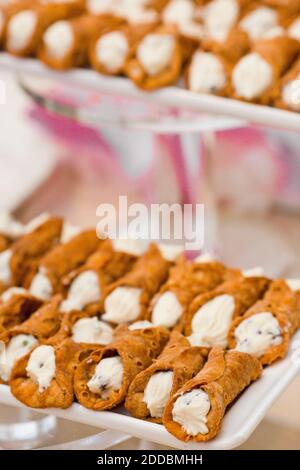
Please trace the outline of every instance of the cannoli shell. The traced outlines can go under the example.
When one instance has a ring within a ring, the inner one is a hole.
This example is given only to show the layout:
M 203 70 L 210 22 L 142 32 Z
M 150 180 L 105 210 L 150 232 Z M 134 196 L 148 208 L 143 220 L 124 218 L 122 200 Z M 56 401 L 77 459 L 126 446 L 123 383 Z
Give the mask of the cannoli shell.
M 38 0 L 18 0 L 18 1 L 10 3 L 6 5 L 0 6 L 0 15 L 2 18 L 2 23 L 0 31 L 0 50 L 3 45 L 4 45 L 6 34 L 7 25 L 10 18 L 15 14 L 19 12 L 28 8 L 31 8 L 33 5 L 38 3 Z
M 225 59 L 225 63 L 229 63 L 234 64 L 244 55 L 250 50 L 251 44 L 250 40 L 246 32 L 241 29 L 236 25 L 229 33 L 225 41 L 223 42 L 219 42 L 210 40 L 206 40 L 203 44 L 204 50 L 210 51 L 215 53 L 219 55 Z
M 42 301 L 30 295 L 24 295 L 16 294 L 11 297 L 8 301 L 0 305 L 0 334 L 7 330 L 20 324 L 27 320 L 42 304 Z
M 158 423 L 162 423 L 162 419 L 158 418 L 152 418 L 149 413 L 146 404 L 143 400 L 145 388 L 149 380 L 154 373 L 164 371 L 173 371 L 173 385 L 171 395 L 172 395 L 197 373 L 203 366 L 205 361 L 201 353 L 200 348 L 195 347 L 191 347 L 187 339 L 175 330 L 171 335 L 170 339 L 163 351 L 156 361 L 146 369 L 138 374 L 130 385 L 125 404 L 126 408 L 134 417 Z
M 97 237 L 95 230 L 87 230 L 77 235 L 66 243 L 57 245 L 42 258 L 38 268 L 42 268 L 46 273 L 52 285 L 53 291 L 54 293 L 58 293 L 62 291 L 62 278 L 85 262 L 89 255 L 95 251 L 101 242 Z M 33 275 L 36 273 L 30 273 L 30 277 L 26 277 L 25 286 L 29 288 Z
M 165 70 L 153 76 L 148 76 L 142 65 L 136 57 L 136 51 L 139 44 L 136 44 L 132 55 L 128 60 L 125 66 L 125 74 L 140 88 L 149 91 L 173 84 L 178 80 L 182 69 L 184 56 L 178 34 L 174 34 L 172 27 L 167 26 L 163 26 L 154 31 L 154 33 L 172 35 L 175 40 L 175 48 L 174 48 L 172 61 L 169 67 Z
M 43 33 L 49 26 L 57 21 L 68 19 L 83 13 L 85 8 L 83 0 L 77 0 L 69 1 L 56 2 L 42 3 L 33 4 L 30 9 L 36 13 L 37 17 L 37 24 L 34 32 L 32 36 L 22 49 L 16 50 L 10 47 L 7 35 L 6 36 L 6 50 L 10 53 L 17 56 L 30 56 L 36 53 L 42 38 Z M 14 16 L 12 15 L 10 19 Z
M 170 266 L 170 262 L 166 261 L 162 256 L 158 248 L 155 244 L 151 244 L 146 253 L 140 257 L 133 267 L 131 271 L 114 283 L 109 286 L 106 291 L 105 296 L 109 295 L 114 290 L 119 287 L 133 287 L 142 289 L 140 300 L 140 313 L 136 320 L 137 321 L 145 319 L 147 316 L 147 309 L 152 298 L 166 280 Z
M 284 11 L 288 14 L 296 14 L 294 13 L 300 12 L 300 4 L 299 0 L 263 0 L 263 3 L 268 6 Z
M 122 21 L 118 18 L 111 15 L 101 15 L 97 16 L 93 15 L 83 15 L 69 20 L 69 22 L 73 32 L 74 42 L 73 46 L 67 54 L 62 58 L 57 58 L 48 53 L 47 48 L 43 41 L 42 41 L 38 51 L 38 58 L 52 69 L 61 70 L 66 70 L 72 68 L 87 66 L 89 62 L 88 56 L 88 52 L 91 41 L 99 34 L 99 32 L 115 25 L 117 25 Z
M 123 75 L 125 71 L 125 66 L 126 62 L 132 54 L 135 46 L 137 42 L 141 40 L 144 36 L 152 31 L 157 25 L 156 23 L 152 24 L 153 23 L 146 25 L 139 25 L 131 26 L 124 24 L 112 26 L 107 28 L 103 31 L 99 31 L 98 34 L 91 43 L 89 49 L 89 59 L 92 66 L 96 71 L 102 74 L 107 75 Z M 129 46 L 129 50 L 127 58 L 124 65 L 120 69 L 112 71 L 108 70 L 99 60 L 97 56 L 96 49 L 96 45 L 101 36 L 115 31 L 118 31 L 122 33 L 126 36 Z
M 27 375 L 26 368 L 31 353 L 21 358 L 14 366 L 9 384 L 13 395 L 22 403 L 32 408 L 50 408 L 52 407 L 65 409 L 72 405 L 74 399 L 73 382 L 74 371 L 76 367 L 79 353 L 79 346 L 72 341 L 67 340 L 60 344 L 53 347 L 55 348 L 56 369 L 55 376 L 52 380 L 49 387 L 45 391 L 40 392 L 36 383 Z
M 136 375 L 150 365 L 155 357 L 159 355 L 168 340 L 169 334 L 165 327 L 147 328 L 140 330 L 128 331 L 125 327 L 120 327 L 119 331 L 119 335 L 114 342 L 107 346 L 94 352 L 87 358 L 79 364 L 74 377 L 74 388 L 77 399 L 84 406 L 96 410 L 107 410 L 115 407 L 125 400 L 129 386 Z M 119 390 L 112 392 L 111 397 L 105 400 L 98 395 L 90 391 L 87 384 L 92 377 L 98 363 L 104 358 L 116 356 L 119 355 L 122 361 L 124 369 L 122 385 Z
M 215 347 L 211 352 L 207 362 L 201 371 L 172 396 L 166 406 L 163 418 L 163 423 L 168 431 L 180 440 L 185 441 L 192 440 L 200 442 L 208 441 L 217 435 L 220 430 L 226 409 L 240 394 L 250 383 L 258 379 L 262 372 L 262 367 L 259 361 L 254 357 L 248 354 L 235 351 L 225 351 Z M 178 397 L 183 394 L 197 388 L 204 390 L 209 396 L 211 404 L 211 408 L 207 417 L 207 426 L 210 431 L 206 434 L 199 434 L 196 436 L 191 436 L 187 434 L 181 425 L 173 421 L 172 411 L 175 402 Z
M 278 86 L 276 87 L 275 96 L 276 94 L 275 103 L 276 107 L 287 110 L 293 110 L 288 105 L 283 99 L 282 96 L 282 92 L 285 85 L 294 80 L 298 80 L 300 76 L 300 59 L 298 59 L 282 78 L 278 83 Z M 296 96 L 296 100 L 297 99 L 299 103 L 299 92 Z
M 18 286 L 23 285 L 26 279 L 31 273 L 35 273 L 40 260 L 46 252 L 50 250 L 58 243 L 62 229 L 62 219 L 54 217 L 52 217 L 30 233 L 25 235 L 15 242 L 12 246 L 13 253 L 11 259 L 10 265 L 12 273 L 12 285 Z
M 226 97 L 231 96 L 232 92 L 231 77 L 233 66 L 232 64 L 225 55 L 219 52 L 213 51 L 212 52 L 214 53 L 221 63 L 223 67 L 227 80 L 225 86 L 221 89 L 213 92 L 214 95 Z M 193 57 L 191 57 L 189 62 L 186 68 L 185 75 L 185 85 L 187 89 L 190 89 L 189 79 L 189 75 L 192 63 Z M 207 48 L 207 52 L 211 52 L 208 50 Z
M 99 281 L 100 292 L 105 292 L 109 285 L 121 278 L 129 271 L 131 270 L 137 259 L 135 255 L 128 253 L 114 250 L 112 242 L 109 240 L 105 240 L 100 245 L 98 250 L 91 255 L 83 266 L 78 269 L 73 271 L 63 279 L 64 290 L 66 295 L 71 284 L 77 276 L 85 271 L 91 270 L 97 273 Z M 98 312 L 102 305 L 102 300 L 98 303 L 89 305 L 84 309 L 92 314 Z
M 182 256 L 178 261 L 175 266 L 170 269 L 170 273 L 167 282 L 163 284 L 159 291 L 152 300 L 145 319 L 151 321 L 153 309 L 159 297 L 166 292 L 171 292 L 175 294 L 184 311 L 192 301 L 196 297 L 215 288 L 226 280 L 241 276 L 240 270 L 228 269 L 222 264 L 217 262 L 203 263 L 197 263 L 188 261 Z M 183 322 L 184 312 L 182 318 L 175 327 L 177 330 L 181 331 L 183 327 Z
M 0 254 L 1 252 L 6 250 L 10 244 L 10 240 L 4 235 L 0 234 Z
M 262 365 L 269 365 L 275 361 L 284 357 L 287 352 L 291 338 L 300 325 L 299 297 L 290 289 L 284 280 L 281 279 L 273 281 L 262 299 L 255 303 L 246 313 L 242 318 L 237 318 L 233 321 L 228 334 L 228 343 L 230 348 L 235 348 L 236 342 L 234 333 L 239 324 L 244 320 L 256 314 L 264 312 L 269 312 L 273 314 L 278 321 L 282 332 L 282 343 L 270 347 L 259 359 Z
M 185 318 L 185 335 L 188 336 L 192 334 L 192 330 L 191 326 L 192 320 L 197 311 L 205 304 L 218 296 L 226 294 L 233 296 L 235 301 L 235 309 L 233 314 L 233 318 L 240 317 L 260 298 L 261 298 L 268 287 L 269 281 L 263 277 L 251 277 L 247 278 L 241 277 L 224 283 L 215 289 L 207 293 L 200 295 L 194 299 L 186 313 Z

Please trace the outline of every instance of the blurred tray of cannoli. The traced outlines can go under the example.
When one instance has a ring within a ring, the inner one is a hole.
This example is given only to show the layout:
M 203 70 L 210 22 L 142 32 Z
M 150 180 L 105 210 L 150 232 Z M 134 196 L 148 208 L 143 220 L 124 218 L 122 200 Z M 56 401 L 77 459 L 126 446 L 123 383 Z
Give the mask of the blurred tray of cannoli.
M 185 449 L 228 449 L 237 447 L 247 440 L 275 401 L 300 371 L 300 279 L 268 278 L 261 267 L 244 270 L 225 265 L 210 253 L 203 253 L 191 259 L 180 245 L 143 242 L 131 239 L 108 239 L 101 232 L 72 225 L 64 218 L 43 213 L 24 224 L 7 214 L 2 214 L 0 220 L 0 404 L 32 408 L 38 411 L 96 427 L 116 430 L 163 445 Z
M 193 0 L 77 0 L 56 2 L 39 0 L 6 0 L 0 8 L 0 66 L 23 74 L 36 75 L 87 88 L 95 92 L 138 98 L 168 107 L 234 118 L 281 128 L 299 130 L 300 92 L 300 3 L 296 0 Z

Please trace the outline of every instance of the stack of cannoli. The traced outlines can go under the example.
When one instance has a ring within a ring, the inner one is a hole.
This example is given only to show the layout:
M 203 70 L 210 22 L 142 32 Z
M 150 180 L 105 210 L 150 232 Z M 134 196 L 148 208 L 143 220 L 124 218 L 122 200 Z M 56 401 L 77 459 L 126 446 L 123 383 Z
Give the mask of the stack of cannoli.
M 90 67 L 103 75 L 128 77 L 135 85 L 143 90 L 150 91 L 163 87 L 178 84 L 195 93 L 206 93 L 299 112 L 299 104 L 300 8 L 298 0 L 108 0 L 67 0 L 58 2 L 54 0 L 17 0 L 5 6 L 0 6 L 0 47 L 12 54 L 20 56 L 37 56 L 44 64 L 56 70 L 65 70 L 78 67 Z M 5 242 L 0 231 L 0 250 L 4 250 Z
M 0 220 L 0 229 L 6 241 L 5 250 L 0 253 L 0 272 L 3 290 L 0 297 L 0 382 L 9 385 L 14 396 L 25 405 L 35 408 L 68 408 L 76 400 L 84 407 L 97 411 L 113 409 L 122 404 L 136 418 L 164 425 L 168 431 L 181 440 L 207 441 L 215 437 L 220 430 L 227 409 L 251 383 L 260 377 L 264 368 L 286 356 L 292 336 L 300 328 L 300 279 L 268 279 L 260 267 L 243 271 L 226 266 L 207 253 L 187 261 L 181 246 L 150 244 L 146 252 L 136 240 L 99 240 L 94 231 L 71 226 L 63 219 L 43 214 L 26 225 L 19 223 L 7 215 Z

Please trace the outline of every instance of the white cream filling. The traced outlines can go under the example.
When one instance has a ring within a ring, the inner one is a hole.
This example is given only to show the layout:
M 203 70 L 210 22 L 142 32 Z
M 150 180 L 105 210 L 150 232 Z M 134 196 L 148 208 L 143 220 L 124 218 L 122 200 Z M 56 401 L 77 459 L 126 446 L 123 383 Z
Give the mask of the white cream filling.
M 40 393 L 44 392 L 50 385 L 52 380 L 55 376 L 56 367 L 55 352 L 53 346 L 43 345 L 36 348 L 31 354 L 28 362 L 26 368 L 27 375 L 38 385 Z
M 260 40 L 266 32 L 271 29 L 278 25 L 278 15 L 276 11 L 271 8 L 266 7 L 262 6 L 254 10 L 242 19 L 239 25 L 242 30 L 246 32 L 252 41 Z
M 101 298 L 101 292 L 99 284 L 99 280 L 96 272 L 92 270 L 86 270 L 79 274 L 73 281 L 69 289 L 67 297 L 60 305 L 60 311 L 64 312 L 68 312 L 72 310 L 82 310 L 88 305 L 92 303 L 99 302 Z
M 142 246 L 141 245 L 138 240 L 132 239 L 114 239 L 116 240 L 112 240 L 112 245 L 114 250 L 118 252 L 122 252 L 137 256 L 141 255 L 144 251 Z
M 281 344 L 282 342 L 282 333 L 277 319 L 269 312 L 262 312 L 246 319 L 242 322 L 239 325 L 236 329 L 234 334 L 236 341 L 236 350 L 251 354 L 257 357 L 261 357 L 268 349 L 269 347 Z
M 234 297 L 224 294 L 225 295 L 220 295 L 214 298 L 202 306 L 195 314 L 192 320 L 191 326 L 192 328 L 192 334 L 189 338 L 190 343 L 194 346 L 200 346 L 207 347 L 220 346 L 225 348 L 227 345 L 227 335 L 232 320 L 235 307 L 235 302 Z
M 118 356 L 102 359 L 95 368 L 95 372 L 93 376 L 89 381 L 87 385 L 89 389 L 92 393 L 99 394 L 104 399 L 109 398 L 112 392 L 120 389 L 122 384 L 124 370 L 121 358 Z
M 204 30 L 203 26 L 195 21 L 196 15 L 196 7 L 192 0 L 171 0 L 167 5 L 164 10 L 162 14 L 162 19 L 165 24 L 174 24 L 178 26 L 180 32 L 188 37 L 194 38 L 200 40 L 202 39 L 204 34 Z
M 49 278 L 48 277 L 46 272 L 45 269 L 41 268 L 40 269 L 37 274 L 36 274 L 32 280 L 29 290 L 30 294 L 36 297 L 45 301 L 50 300 L 53 294 L 53 288 Z
M 1 282 L 5 285 L 9 285 L 11 281 L 12 275 L 10 264 L 11 259 L 12 255 L 12 250 L 8 249 L 0 253 L 0 282 Z
M 1 295 L 1 299 L 3 303 L 8 302 L 13 296 L 18 295 L 28 295 L 28 291 L 25 289 L 21 287 L 12 287 L 8 289 Z
M 300 279 L 294 278 L 295 279 L 290 278 L 292 279 L 287 279 L 285 280 L 290 289 L 294 292 L 300 291 Z
M 207 426 L 207 416 L 211 407 L 210 399 L 207 393 L 200 389 L 195 389 L 178 397 L 174 404 L 172 412 L 173 420 L 177 423 L 181 425 L 184 430 L 188 435 L 195 436 L 199 434 L 206 434 L 210 431 Z
M 296 78 L 288 82 L 283 86 L 282 91 L 282 99 L 287 106 L 293 110 L 298 111 L 300 111 L 300 73 Z
M 146 8 L 142 5 L 139 5 L 136 3 L 128 1 L 127 2 L 123 0 L 125 3 L 116 9 L 116 14 L 126 19 L 129 23 L 134 24 L 145 24 L 154 22 L 159 19 L 159 15 L 154 9 Z
M 116 8 L 120 4 L 120 0 L 87 0 L 87 4 L 86 6 L 89 13 L 93 14 L 98 15 L 106 13 L 114 13 Z
M 121 69 L 124 65 L 129 51 L 129 46 L 128 41 L 126 36 L 123 32 L 119 31 L 114 31 L 103 35 L 100 37 L 96 43 L 96 55 L 100 63 L 111 73 L 116 72 Z
M 243 57 L 234 68 L 232 77 L 235 90 L 240 97 L 251 100 L 259 97 L 272 85 L 273 79 L 273 73 L 271 65 L 257 53 L 250 53 Z
M 72 332 L 72 338 L 74 342 L 79 343 L 87 343 L 105 345 L 109 344 L 112 340 L 113 334 L 113 329 L 106 323 L 101 321 L 96 317 L 92 317 L 90 318 L 84 318 L 80 319 L 73 325 Z
M 141 288 L 125 287 L 118 287 L 105 298 L 104 305 L 105 313 L 101 318 L 107 321 L 118 324 L 130 322 L 135 321 L 138 316 L 140 312 L 141 307 L 140 303 L 140 299 L 142 292 Z
M 152 418 L 161 418 L 163 414 L 166 404 L 170 396 L 173 384 L 173 371 L 163 371 L 161 372 L 157 372 L 151 376 L 145 388 L 144 393 L 143 402 L 145 402 Z
M 69 52 L 71 50 L 74 43 L 74 38 L 72 28 L 70 24 L 66 21 L 61 20 L 53 24 L 48 28 L 44 34 L 43 39 L 46 48 L 49 55 L 56 59 L 63 59 Z
M 20 50 L 27 46 L 35 30 L 37 23 L 37 17 L 35 12 L 31 10 L 23 10 L 13 16 L 10 20 L 8 24 L 7 31 L 7 43 L 9 48 L 16 51 Z
M 288 31 L 288 35 L 293 38 L 300 41 L 300 17 L 299 17 L 289 26 Z
M 200 93 L 216 93 L 225 87 L 227 79 L 223 64 L 215 54 L 211 53 L 198 51 L 194 54 L 189 71 L 189 86 L 192 91 Z
M 37 339 L 33 335 L 20 334 L 13 337 L 7 345 L 2 341 L 0 341 L 0 376 L 3 381 L 8 381 L 10 377 L 11 372 L 15 363 L 22 357 L 29 353 L 32 348 L 38 343 Z
M 15 239 L 19 237 L 24 234 L 24 229 L 23 225 L 19 222 L 13 219 L 11 215 L 6 212 L 2 212 L 4 213 L 0 213 L 0 233 L 13 239 Z M 0 33 L 1 31 L 1 15 L 0 17 Z
M 63 244 L 68 242 L 71 240 L 80 233 L 82 229 L 80 227 L 72 225 L 67 222 L 66 221 L 63 225 L 63 228 L 62 233 L 60 238 L 60 242 Z
M 32 232 L 36 229 L 42 225 L 50 219 L 50 215 L 49 214 L 45 212 L 46 213 L 41 213 L 41 214 L 34 218 L 26 224 L 25 229 L 25 233 L 27 234 Z
M 262 36 L 262 39 L 271 39 L 283 36 L 286 34 L 286 30 L 282 27 L 280 26 L 276 26 L 272 28 L 267 30 Z
M 177 323 L 183 312 L 183 308 L 176 296 L 173 292 L 168 291 L 160 295 L 154 306 L 151 319 L 154 325 L 162 325 L 168 328 L 172 328 Z
M 165 70 L 171 65 L 174 51 L 175 47 L 175 40 L 172 35 L 164 34 L 147 34 L 144 38 L 140 43 L 137 50 L 137 57 L 139 61 L 148 75 L 153 76 L 157 75 Z
M 184 253 L 184 248 L 182 245 L 170 244 L 171 245 L 165 244 L 158 244 L 157 246 L 163 258 L 168 261 L 173 262 L 182 254 Z
M 205 7 L 204 11 L 204 15 L 205 33 L 207 37 L 212 39 L 218 42 L 224 42 L 227 38 L 228 34 L 233 26 L 235 25 L 238 19 L 239 13 L 239 6 L 236 0 L 214 0 Z
M 260 277 L 264 276 L 264 271 L 262 267 L 260 266 L 258 266 L 256 267 L 244 270 L 243 269 L 243 273 L 242 271 L 243 276 L 248 278 L 251 277 Z
M 128 328 L 128 329 L 132 331 L 137 330 L 148 328 L 154 328 L 155 326 L 154 324 L 146 320 L 144 321 L 140 321 L 132 323 Z

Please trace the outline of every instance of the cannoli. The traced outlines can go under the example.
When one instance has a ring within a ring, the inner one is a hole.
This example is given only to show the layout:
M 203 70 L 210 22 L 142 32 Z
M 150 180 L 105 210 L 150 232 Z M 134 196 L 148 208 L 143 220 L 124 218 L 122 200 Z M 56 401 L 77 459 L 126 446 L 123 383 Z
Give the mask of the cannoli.
M 57 244 L 60 238 L 62 230 L 62 219 L 54 217 L 50 218 L 47 215 L 47 218 L 41 217 L 35 219 L 28 224 L 25 229 L 25 234 L 14 243 L 7 249 L 0 254 L 0 285 L 8 287 L 11 286 L 22 286 L 25 279 L 30 273 L 35 272 L 40 259 L 43 255 Z
M 133 0 L 108 0 L 104 2 L 101 0 L 87 0 L 87 8 L 88 12 L 95 15 L 106 14 L 110 14 L 125 19 L 131 26 L 143 25 L 159 21 L 159 13 L 164 7 L 168 0 L 139 0 L 141 1 Z
M 9 384 L 13 395 L 22 403 L 32 408 L 48 408 L 53 407 L 65 409 L 69 407 L 73 402 L 74 397 L 73 386 L 73 381 L 74 371 L 78 362 L 79 346 L 71 341 L 67 340 L 58 345 L 40 344 L 25 356 L 18 360 L 12 371 Z
M 59 70 L 64 70 L 89 65 L 88 52 L 91 41 L 103 30 L 120 23 L 120 19 L 107 15 L 99 16 L 87 15 L 83 15 L 72 19 L 59 21 L 53 24 L 44 32 L 41 44 L 39 48 L 38 55 L 39 59 L 51 68 Z
M 129 330 L 122 325 L 120 334 L 113 343 L 105 347 L 94 352 L 87 358 L 79 364 L 74 377 L 74 388 L 77 399 L 84 406 L 96 410 L 103 410 L 112 409 L 125 400 L 129 386 L 137 374 L 149 366 L 152 362 L 161 352 L 167 341 L 169 336 L 168 331 L 163 327 L 152 327 L 135 330 Z
M 246 352 L 255 356 L 261 361 L 262 365 L 268 365 L 285 356 L 288 349 L 290 340 L 295 331 L 299 328 L 300 323 L 299 300 L 297 296 L 284 280 L 280 280 L 273 281 L 262 299 L 253 305 L 242 318 L 236 318 L 231 325 L 228 335 L 229 348 L 234 348 L 239 351 Z
M 106 288 L 112 283 L 126 274 L 132 267 L 136 261 L 138 256 L 141 252 L 140 246 L 132 240 L 116 240 L 112 241 L 108 240 L 101 244 L 99 250 L 92 255 L 82 267 L 75 271 L 65 278 L 64 282 L 67 293 L 66 298 L 61 304 L 60 309 L 63 312 L 74 310 L 80 311 L 84 309 L 92 313 L 96 313 L 100 311 Z
M 10 214 L 6 212 L 2 212 L 4 213 L 0 213 L 0 253 L 5 250 L 8 246 L 12 244 L 14 240 L 18 239 L 19 237 L 23 235 L 24 231 L 24 226 L 19 222 L 12 218 Z
M 156 325 L 162 325 L 171 329 L 175 327 L 180 330 L 183 326 L 184 313 L 193 299 L 203 293 L 211 290 L 228 279 L 241 275 L 238 270 L 231 270 L 226 268 L 220 263 L 215 261 L 205 262 L 202 260 L 191 262 L 181 257 L 171 270 L 167 281 L 162 286 L 159 291 L 152 300 L 145 318 L 149 320 Z
M 278 82 L 298 55 L 300 48 L 300 44 L 297 40 L 284 36 L 258 41 L 253 47 L 251 52 L 243 57 L 235 66 L 233 70 L 232 76 L 233 96 L 243 100 L 263 104 L 270 104 L 274 98 Z
M 263 3 L 274 8 L 279 8 L 277 9 L 285 10 L 288 15 L 291 15 L 300 12 L 300 5 L 299 0 L 263 0 Z
M 214 290 L 196 297 L 187 310 L 185 314 L 185 333 L 192 345 L 208 348 L 219 346 L 225 348 L 227 345 L 227 336 L 232 320 L 237 317 L 241 317 L 257 300 L 261 298 L 268 287 L 269 281 L 263 277 L 240 277 L 224 283 Z
M 183 53 L 178 34 L 174 34 L 174 27 L 162 26 L 145 36 L 135 47 L 131 57 L 128 60 L 125 66 L 126 75 L 139 87 L 145 90 L 152 90 L 175 83 L 178 79 L 181 72 L 183 60 Z
M 98 33 L 97 37 L 92 42 L 90 46 L 89 56 L 92 67 L 99 72 L 106 75 L 124 75 L 125 65 L 130 56 L 135 44 L 155 27 L 156 24 L 151 25 L 145 25 L 133 27 L 129 27 L 128 25 L 120 25 Z
M 59 245 L 55 247 L 41 259 L 39 264 L 37 274 L 30 272 L 23 284 L 28 287 L 31 294 L 44 300 L 49 300 L 55 294 L 62 292 L 63 288 L 62 283 L 63 278 L 72 271 L 84 263 L 88 257 L 96 250 L 100 243 L 100 241 L 97 237 L 95 230 L 86 230 L 74 236 L 67 242 Z
M 116 324 L 122 324 L 145 319 L 147 316 L 147 310 L 152 298 L 166 280 L 168 275 L 168 271 L 171 265 L 170 261 L 164 258 L 159 248 L 155 245 L 151 244 L 148 250 L 136 263 L 131 271 L 109 287 L 106 292 L 106 296 L 104 302 L 104 313 L 101 319 Z
M 287 73 L 283 77 L 278 86 L 277 97 L 275 101 L 276 106 L 280 108 L 293 111 L 300 112 L 300 60 L 298 59 Z
M 199 348 L 195 347 L 191 347 L 187 339 L 178 332 L 173 332 L 168 343 L 162 353 L 154 363 L 135 377 L 129 388 L 125 403 L 126 409 L 134 416 L 138 418 L 154 422 L 161 423 L 164 408 L 169 398 L 190 379 L 199 372 L 205 362 Z
M 38 0 L 20 0 L 8 3 L 3 5 L 0 2 L 0 49 L 4 45 L 6 34 L 7 25 L 10 18 L 15 14 L 33 6 L 33 5 L 38 3 Z
M 209 440 L 215 437 L 220 430 L 226 409 L 241 393 L 244 389 L 261 376 L 262 370 L 260 362 L 254 357 L 248 354 L 235 351 L 225 351 L 215 347 L 210 353 L 208 360 L 202 370 L 171 397 L 166 406 L 163 418 L 163 424 L 169 432 L 182 441 L 192 440 L 200 442 Z
M 0 310 L 0 334 L 9 329 L 26 321 L 42 304 L 41 300 L 29 294 L 29 292 L 22 288 L 16 288 L 12 287 L 4 292 L 1 297 Z
M 186 87 L 190 90 L 197 93 L 205 93 L 214 94 L 220 96 L 230 96 L 231 90 L 231 80 L 232 66 L 230 62 L 220 54 L 212 52 L 206 52 L 202 50 L 197 50 L 193 55 L 187 69 L 186 76 Z
M 5 44 L 5 48 L 10 53 L 19 56 L 30 56 L 36 53 L 41 41 L 44 31 L 52 24 L 60 20 L 68 19 L 84 12 L 84 0 L 63 0 L 58 2 L 54 1 L 44 2 L 35 4 L 14 14 L 9 18 L 6 29 Z

